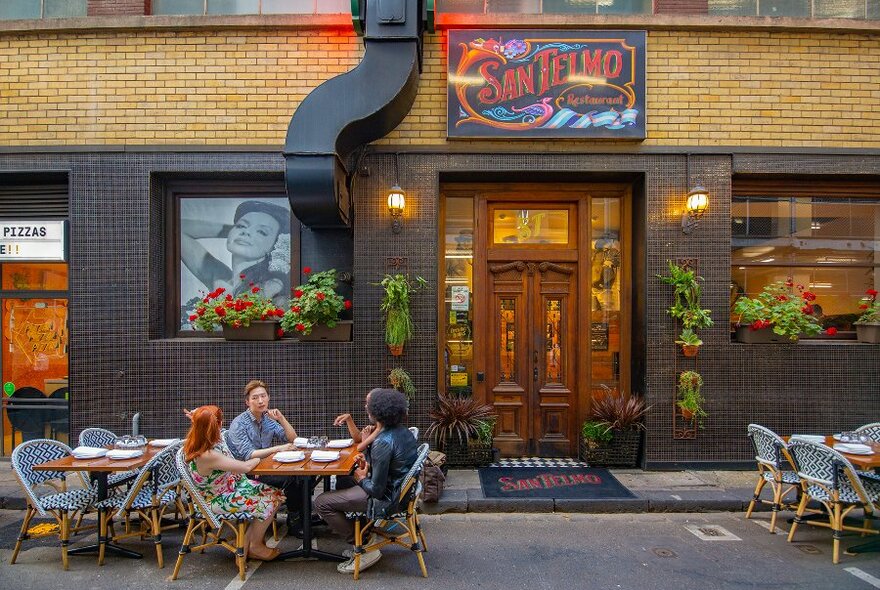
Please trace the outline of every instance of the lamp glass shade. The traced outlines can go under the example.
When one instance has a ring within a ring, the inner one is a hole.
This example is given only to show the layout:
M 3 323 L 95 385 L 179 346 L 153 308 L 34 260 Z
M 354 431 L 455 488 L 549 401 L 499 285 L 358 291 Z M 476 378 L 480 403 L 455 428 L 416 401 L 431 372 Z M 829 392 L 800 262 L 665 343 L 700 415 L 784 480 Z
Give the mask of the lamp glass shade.
M 704 214 L 708 207 L 708 191 L 703 187 L 698 185 L 691 190 L 688 194 L 686 206 L 687 213 L 694 218 L 699 218 Z
M 401 215 L 405 207 L 405 193 L 399 186 L 395 185 L 389 191 L 387 202 L 389 211 L 394 215 Z

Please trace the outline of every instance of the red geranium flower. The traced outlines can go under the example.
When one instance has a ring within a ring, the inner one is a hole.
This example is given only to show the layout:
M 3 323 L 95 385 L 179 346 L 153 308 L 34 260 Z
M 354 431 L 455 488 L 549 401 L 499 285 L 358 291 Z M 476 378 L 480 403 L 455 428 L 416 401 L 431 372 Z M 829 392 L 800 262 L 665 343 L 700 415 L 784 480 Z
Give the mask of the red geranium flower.
M 345 300 L 344 303 L 344 308 L 347 309 L 351 309 L 352 305 L 352 302 L 349 300 Z
M 190 322 L 191 321 L 195 321 L 199 316 L 195 314 L 191 315 L 189 317 Z
M 260 290 L 260 288 L 255 286 L 251 290 L 252 293 L 258 293 Z
M 322 301 L 326 298 L 325 297 L 324 293 L 318 292 L 317 292 L 315 296 L 318 301 Z
M 293 312 L 298 313 L 301 311 L 301 307 L 299 306 L 293 306 L 291 309 Z
M 305 325 L 301 323 L 299 323 L 295 325 L 295 328 L 296 330 L 301 332 L 305 330 Z
M 297 298 L 301 298 L 303 294 L 303 291 L 298 289 L 294 290 L 294 297 Z
M 244 280 L 246 277 L 246 275 L 242 273 L 242 274 L 238 275 L 240 276 L 240 279 Z
M 307 266 L 303 268 L 302 271 L 305 274 L 310 274 L 312 271 L 311 267 Z
M 865 293 L 873 298 L 874 298 L 878 295 L 878 291 L 874 289 L 868 289 Z
M 220 306 L 217 306 L 214 311 L 218 316 L 223 317 L 226 315 L 226 311 L 224 307 Z
M 838 333 L 838 329 L 835 327 L 830 327 L 825 330 L 826 335 L 833 336 Z
M 804 306 L 803 306 L 801 310 L 804 314 L 811 315 L 813 314 L 814 310 L 814 309 L 813 305 L 808 304 Z
M 284 330 L 282 328 L 278 328 L 276 331 L 276 333 L 277 337 L 281 338 L 284 334 Z

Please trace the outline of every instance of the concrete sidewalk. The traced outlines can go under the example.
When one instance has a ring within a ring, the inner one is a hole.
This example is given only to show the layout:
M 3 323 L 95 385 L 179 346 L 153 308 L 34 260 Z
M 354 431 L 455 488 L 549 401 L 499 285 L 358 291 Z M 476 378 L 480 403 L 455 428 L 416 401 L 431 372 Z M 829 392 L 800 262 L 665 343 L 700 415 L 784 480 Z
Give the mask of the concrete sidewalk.
M 610 469 L 611 473 L 637 497 L 632 499 L 571 500 L 567 499 L 501 499 L 485 498 L 481 489 L 477 470 L 456 469 L 449 472 L 442 498 L 437 504 L 424 504 L 424 512 L 432 514 L 456 512 L 585 512 L 591 513 L 744 511 L 749 502 L 757 479 L 757 471 L 645 471 L 630 469 Z M 9 460 L 0 461 L 0 509 L 25 509 L 25 503 L 23 490 L 14 475 Z M 67 481 L 75 482 L 76 478 L 71 478 Z

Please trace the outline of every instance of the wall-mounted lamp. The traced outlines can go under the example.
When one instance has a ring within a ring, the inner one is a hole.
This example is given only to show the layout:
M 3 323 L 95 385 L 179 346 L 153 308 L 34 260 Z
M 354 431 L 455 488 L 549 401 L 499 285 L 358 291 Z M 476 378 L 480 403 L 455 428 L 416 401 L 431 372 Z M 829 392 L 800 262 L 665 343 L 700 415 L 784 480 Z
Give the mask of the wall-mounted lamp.
M 697 225 L 699 220 L 704 214 L 708 208 L 709 199 L 707 190 L 698 181 L 695 185 L 691 185 L 690 164 L 690 154 L 687 154 L 687 178 L 688 186 L 692 186 L 687 195 L 685 210 L 682 216 L 682 232 L 689 235 Z
M 399 185 L 399 173 L 398 162 L 399 154 L 395 153 L 394 160 L 395 180 L 394 184 L 389 191 L 387 199 L 387 203 L 388 209 L 392 217 L 392 232 L 396 234 L 402 230 L 402 216 L 405 206 L 405 193 Z

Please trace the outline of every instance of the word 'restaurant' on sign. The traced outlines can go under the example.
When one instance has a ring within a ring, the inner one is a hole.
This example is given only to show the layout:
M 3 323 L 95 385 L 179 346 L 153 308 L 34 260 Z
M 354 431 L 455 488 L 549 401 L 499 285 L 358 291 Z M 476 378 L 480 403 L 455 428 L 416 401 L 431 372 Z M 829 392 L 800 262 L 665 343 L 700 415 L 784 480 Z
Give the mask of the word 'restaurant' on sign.
M 646 33 L 642 31 L 582 31 L 453 30 L 449 32 L 448 63 L 448 137 L 453 138 L 522 138 L 615 139 L 642 140 L 646 138 L 645 115 L 645 55 Z
M 0 221 L 0 261 L 65 261 L 65 222 L 61 220 L 51 221 L 45 221 L 24 220 L 22 221 Z

